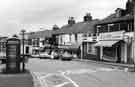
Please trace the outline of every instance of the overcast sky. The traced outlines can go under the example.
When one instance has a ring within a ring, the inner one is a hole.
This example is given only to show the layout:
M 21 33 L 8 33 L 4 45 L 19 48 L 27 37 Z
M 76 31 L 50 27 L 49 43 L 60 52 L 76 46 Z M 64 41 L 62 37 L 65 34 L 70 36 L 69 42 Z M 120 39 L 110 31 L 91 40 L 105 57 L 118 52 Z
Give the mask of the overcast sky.
M 100 19 L 105 17 L 112 13 L 113 13 L 116 8 L 125 8 L 125 5 L 127 0 L 1 0 L 0 5 L 0 35 L 6 35 L 4 36 L 15 34 L 19 32 L 20 32 L 20 30 L 24 28 L 27 31 L 33 31 L 42 30 L 39 28 L 46 29 L 51 29 L 54 24 L 56 24 L 60 27 L 63 25 L 67 24 L 68 17 L 71 16 L 75 17 L 76 22 L 81 21 L 83 20 L 83 16 L 88 12 L 91 12 L 93 18 L 100 18 Z

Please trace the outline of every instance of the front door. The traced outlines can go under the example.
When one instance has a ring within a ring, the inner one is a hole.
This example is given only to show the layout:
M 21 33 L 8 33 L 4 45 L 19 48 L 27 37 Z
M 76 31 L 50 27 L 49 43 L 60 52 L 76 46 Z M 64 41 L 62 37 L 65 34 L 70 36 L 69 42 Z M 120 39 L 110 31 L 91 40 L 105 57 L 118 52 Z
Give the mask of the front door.
M 117 61 L 115 62 L 120 63 L 121 61 L 121 46 L 120 43 L 117 47 Z
M 29 54 L 29 47 L 27 45 L 26 50 L 26 54 Z

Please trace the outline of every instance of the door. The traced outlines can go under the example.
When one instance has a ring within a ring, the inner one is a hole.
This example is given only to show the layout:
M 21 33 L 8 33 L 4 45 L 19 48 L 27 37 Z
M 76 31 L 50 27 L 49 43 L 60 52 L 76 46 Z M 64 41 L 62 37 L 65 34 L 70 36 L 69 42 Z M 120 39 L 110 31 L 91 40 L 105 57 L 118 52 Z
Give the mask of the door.
M 119 42 L 119 45 L 117 47 L 117 61 L 115 62 L 120 63 L 121 61 L 121 46 Z
M 27 45 L 26 50 L 26 54 L 29 54 L 29 47 Z

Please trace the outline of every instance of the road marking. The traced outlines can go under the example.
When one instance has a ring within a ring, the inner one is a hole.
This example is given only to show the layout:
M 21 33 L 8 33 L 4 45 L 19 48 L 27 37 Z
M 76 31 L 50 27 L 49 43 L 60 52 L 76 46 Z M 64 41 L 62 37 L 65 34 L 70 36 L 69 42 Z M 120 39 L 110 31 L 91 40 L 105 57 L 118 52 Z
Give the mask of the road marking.
M 37 85 L 34 87 L 49 87 L 48 83 L 47 82 L 47 78 L 49 78 L 54 75 L 58 76 L 62 76 L 64 78 L 62 83 L 52 86 L 55 87 L 61 87 L 67 84 L 72 83 L 75 87 L 79 87 L 79 85 L 77 83 L 67 76 L 65 75 L 79 74 L 77 75 L 82 74 L 89 74 L 98 72 L 103 71 L 108 72 L 116 70 L 117 69 L 105 68 L 100 68 L 93 70 L 94 69 L 89 69 L 83 68 L 85 69 L 78 69 L 70 70 L 62 71 L 60 70 L 56 73 L 47 73 L 49 74 L 42 72 L 32 72 L 32 76 L 33 74 L 35 78 L 36 76 L 37 81 L 38 79 L 39 84 L 35 84 Z M 68 81 L 65 81 L 64 80 L 64 79 L 66 80 Z
M 33 72 L 34 76 L 36 76 L 37 79 L 40 85 L 39 87 L 49 87 L 49 86 L 46 81 L 46 78 L 48 78 L 54 75 L 61 76 L 65 79 L 62 80 L 66 79 L 64 80 L 68 80 L 64 82 L 54 86 L 55 87 L 61 87 L 67 84 L 72 83 L 75 87 L 79 87 L 80 86 L 75 86 L 76 85 L 75 82 L 74 82 L 69 78 L 65 76 L 61 73 L 57 74 L 59 73 L 50 73 L 45 75 L 44 73 L 38 72 Z M 42 73 L 43 75 L 44 76 L 41 75 Z M 34 86 L 37 87 L 39 86 Z M 40 75 L 40 73 L 41 73 L 41 74 Z M 35 82 L 35 81 L 34 80 L 34 82 Z
M 32 75 L 34 80 L 34 87 L 48 87 L 48 86 L 45 80 L 41 79 L 40 80 L 41 75 L 40 72 L 31 72 Z
M 75 87 L 79 87 L 79 85 L 74 81 L 70 78 L 66 76 L 64 72 L 60 73 L 64 76 L 63 77 L 70 81 Z
M 50 76 L 55 75 L 51 73 L 48 74 L 44 76 L 40 77 L 40 79 L 44 79 Z
M 71 83 L 69 82 L 64 82 L 64 83 L 54 86 L 55 87 L 61 87 L 65 85 Z

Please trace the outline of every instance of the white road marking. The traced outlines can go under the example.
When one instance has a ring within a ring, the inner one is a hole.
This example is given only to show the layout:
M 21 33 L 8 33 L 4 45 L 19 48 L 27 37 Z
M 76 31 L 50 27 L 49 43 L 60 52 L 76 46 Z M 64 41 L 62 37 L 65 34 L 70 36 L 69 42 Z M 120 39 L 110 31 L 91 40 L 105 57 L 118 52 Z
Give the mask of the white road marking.
M 71 82 L 64 82 L 64 83 L 54 86 L 55 87 L 61 87 Z
M 55 75 L 51 73 L 48 74 L 44 76 L 40 77 L 40 79 L 44 79 L 50 76 Z
M 35 87 L 48 87 L 48 85 L 46 81 L 46 78 L 48 78 L 54 75 L 57 75 L 62 76 L 67 80 L 69 81 L 67 81 L 62 83 L 54 86 L 55 87 L 61 87 L 69 83 L 72 83 L 75 87 L 79 87 L 79 85 L 77 83 L 67 76 L 65 75 L 78 74 L 88 74 L 95 73 L 101 71 L 103 71 L 108 72 L 113 71 L 117 69 L 105 68 L 99 68 L 94 70 L 92 69 L 79 69 L 69 70 L 63 71 L 59 70 L 58 72 L 60 73 L 47 73 L 49 74 L 42 72 L 32 72 L 32 76 L 33 74 L 35 78 L 36 77 L 39 83 L 38 85 L 37 83 Z
M 64 76 L 63 77 L 70 81 L 75 87 L 79 87 L 79 85 L 74 81 L 70 78 L 66 76 L 64 72 L 60 73 Z
M 34 82 L 34 84 L 36 84 L 34 87 L 48 87 L 48 85 L 47 84 L 46 81 L 42 79 L 40 79 L 41 76 L 40 72 L 32 72 L 33 75 L 32 76 L 35 77 L 36 81 L 38 81 L 40 83 Z M 38 84 L 38 85 L 37 85 Z M 40 85 L 40 86 L 39 86 Z

